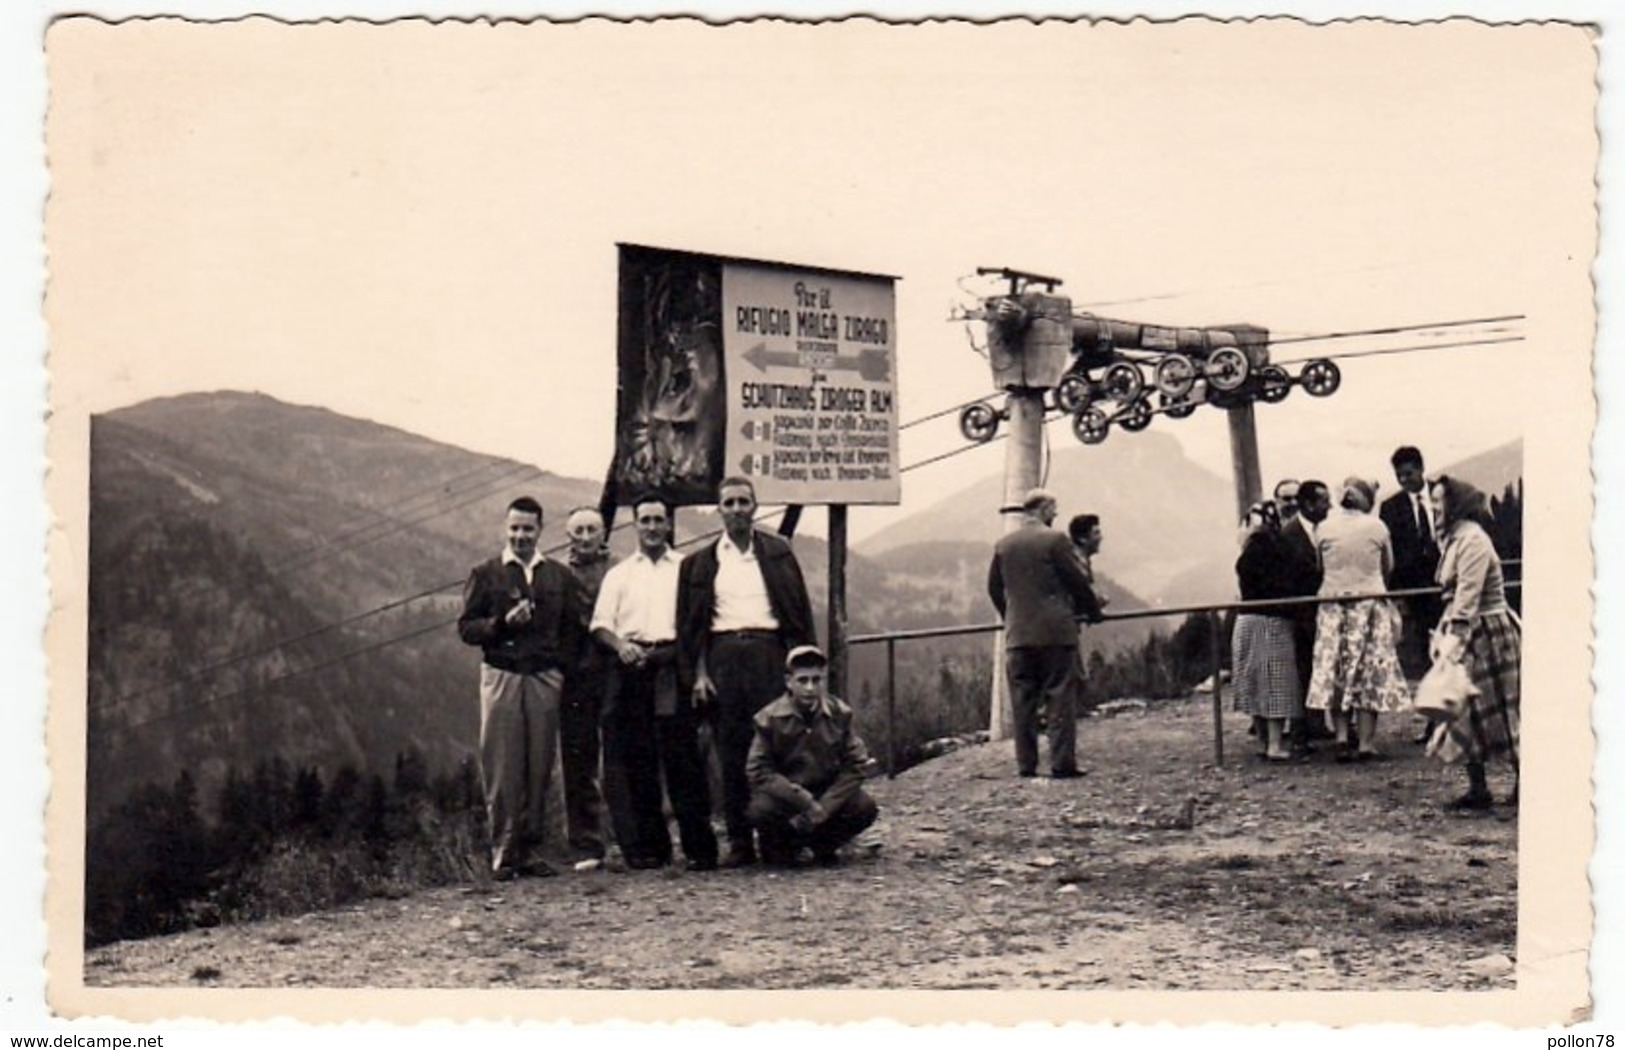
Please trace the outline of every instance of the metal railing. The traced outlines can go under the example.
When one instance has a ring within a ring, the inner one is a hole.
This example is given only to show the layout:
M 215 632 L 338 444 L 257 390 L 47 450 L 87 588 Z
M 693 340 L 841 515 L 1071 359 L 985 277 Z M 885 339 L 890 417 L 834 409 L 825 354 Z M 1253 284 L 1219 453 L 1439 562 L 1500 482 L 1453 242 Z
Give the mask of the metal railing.
M 1336 603 L 1343 604 L 1372 599 L 1402 599 L 1442 594 L 1440 587 L 1425 587 L 1347 595 L 1311 596 L 1165 607 L 1104 614 L 1099 622 L 1116 622 L 1206 613 L 1210 618 L 1213 696 L 1214 760 L 1216 766 L 1224 765 L 1223 714 L 1223 659 L 1224 635 L 1221 617 L 1224 612 L 1256 612 Z M 1001 622 L 851 635 L 846 639 L 848 646 L 884 644 L 886 648 L 886 708 L 887 742 L 886 771 L 889 778 L 897 774 L 896 708 L 897 698 L 896 650 L 899 642 L 996 633 L 1004 628 Z M 1522 579 L 1503 579 L 1505 589 L 1521 589 Z M 1503 569 L 1521 569 L 1521 559 L 1502 561 Z M 994 667 L 993 674 L 1002 674 L 1002 668 Z M 1090 622 L 1080 616 L 1080 626 Z

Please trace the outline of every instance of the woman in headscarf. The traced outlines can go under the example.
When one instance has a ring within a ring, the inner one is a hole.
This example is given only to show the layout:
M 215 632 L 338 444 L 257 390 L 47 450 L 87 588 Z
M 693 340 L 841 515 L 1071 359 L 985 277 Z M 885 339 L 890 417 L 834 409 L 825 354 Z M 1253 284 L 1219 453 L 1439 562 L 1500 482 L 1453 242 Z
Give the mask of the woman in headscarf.
M 1266 761 L 1287 762 L 1290 756 L 1283 743 L 1286 722 L 1303 716 L 1303 698 L 1299 683 L 1291 606 L 1283 606 L 1239 613 L 1231 640 L 1236 709 L 1252 715 Z M 1250 507 L 1242 551 L 1235 565 L 1241 598 L 1246 601 L 1292 598 L 1291 582 L 1283 573 L 1279 512 L 1274 501 L 1263 501 Z
M 1324 711 L 1330 718 L 1337 738 L 1339 762 L 1384 758 L 1375 745 L 1378 713 L 1405 711 L 1411 705 L 1409 688 L 1398 661 L 1397 639 L 1401 624 L 1396 606 L 1384 597 L 1368 597 L 1361 600 L 1323 603 L 1318 611 L 1312 675 L 1306 703 L 1309 709 Z M 1343 483 L 1339 509 L 1316 527 L 1316 538 L 1324 572 L 1320 596 L 1381 594 L 1394 562 L 1389 532 L 1379 517 L 1371 513 L 1375 500 L 1375 483 L 1351 477 Z
M 1435 660 L 1461 659 L 1477 692 L 1460 715 L 1441 730 L 1433 752 L 1447 762 L 1463 762 L 1468 776 L 1468 791 L 1447 806 L 1456 810 L 1487 810 L 1493 803 L 1484 766 L 1489 758 L 1504 753 L 1514 768 L 1514 788 L 1507 802 L 1516 805 L 1520 711 L 1521 631 L 1506 601 L 1502 566 L 1486 530 L 1489 514 L 1484 494 L 1463 480 L 1442 476 L 1428 486 L 1442 557 L 1436 577 L 1442 588 L 1444 607 L 1435 644 Z

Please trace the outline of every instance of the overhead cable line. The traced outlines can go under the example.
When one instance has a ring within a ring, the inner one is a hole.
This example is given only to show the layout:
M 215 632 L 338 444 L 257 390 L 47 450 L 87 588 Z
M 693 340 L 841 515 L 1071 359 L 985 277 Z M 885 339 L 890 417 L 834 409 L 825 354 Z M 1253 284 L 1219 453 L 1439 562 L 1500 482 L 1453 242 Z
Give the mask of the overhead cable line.
M 156 685 L 121 694 L 98 706 L 102 707 L 174 688 L 210 673 L 311 639 L 438 594 L 464 586 L 465 578 L 460 577 L 443 584 L 428 588 L 338 620 L 322 624 L 292 637 L 275 641 L 254 649 L 237 651 L 209 664 L 193 669 L 178 677 Z M 542 550 L 543 555 L 560 553 L 568 549 L 570 543 L 566 541 Z M 627 527 L 629 522 L 614 526 L 611 532 Z
M 1526 320 L 1525 314 L 1515 314 L 1482 318 L 1435 322 L 1389 327 L 1341 331 L 1322 334 L 1293 336 L 1269 339 L 1269 345 L 1274 346 L 1319 341 L 1325 341 L 1364 336 L 1376 336 L 1407 333 L 1417 331 L 1471 326 Z
M 459 617 L 452 617 L 384 639 L 377 641 L 306 666 L 289 670 L 222 694 L 212 694 L 200 701 L 184 705 L 149 718 L 137 720 L 102 729 L 104 735 L 112 730 L 127 731 L 170 720 L 220 702 L 263 689 L 276 683 L 332 667 L 358 656 L 365 655 L 402 642 L 408 641 L 456 624 Z M 701 534 L 686 542 L 695 543 L 721 535 L 724 530 L 718 529 Z M 782 508 L 755 517 L 754 521 L 768 521 L 784 515 Z M 437 591 L 427 591 L 408 599 L 404 599 L 392 604 L 399 605 Z M 121 699 L 142 695 L 168 687 L 161 686 L 136 694 L 129 694 Z M 270 647 L 274 649 L 301 639 L 293 639 Z M 457 581 L 439 590 L 458 585 L 462 582 Z
M 541 473 L 540 469 L 526 464 L 506 463 L 498 474 L 465 486 L 459 482 L 487 470 L 488 466 L 457 476 L 431 489 L 411 494 L 391 504 L 388 510 L 366 511 L 371 520 L 354 522 L 317 544 L 293 553 L 270 567 L 273 571 L 288 567 L 301 568 L 343 548 L 347 539 L 363 535 L 384 525 L 410 524 L 431 518 L 452 508 L 437 509 L 421 518 L 415 516 L 429 510 L 445 500 L 465 496 L 476 490 L 485 490 L 513 483 L 520 477 L 531 472 Z M 410 505 L 429 496 L 427 502 L 419 506 Z M 482 495 L 489 495 L 490 491 L 482 491 Z
M 141 728 L 192 714 L 199 710 L 264 688 L 272 684 L 330 668 L 358 656 L 365 655 L 446 627 L 456 622 L 456 618 L 438 622 L 349 651 L 311 665 L 282 672 L 267 679 L 222 694 L 212 694 L 201 700 L 178 707 L 154 716 L 125 723 L 92 728 L 91 736 L 104 736 L 115 731 L 122 732 Z
M 1312 358 L 1291 359 L 1272 363 L 1287 364 L 1301 363 L 1312 360 L 1338 360 L 1411 353 L 1447 349 L 1508 344 L 1526 341 L 1526 337 L 1521 335 L 1494 338 L 1442 343 L 1419 344 L 1406 347 L 1384 348 L 1317 355 Z
M 422 489 L 410 491 L 390 500 L 386 509 L 356 505 L 357 513 L 336 527 L 341 530 L 349 530 L 375 524 L 380 518 L 397 517 L 404 513 L 414 513 L 422 508 L 409 506 L 426 498 L 431 504 L 447 496 L 465 480 L 499 467 L 502 474 L 522 465 L 513 461 L 492 458 L 473 468 L 457 472 Z M 330 538 L 315 546 L 324 546 L 332 542 Z M 310 551 L 300 551 L 291 556 L 297 556 Z
M 119 702 L 175 687 L 219 669 L 293 645 L 460 586 L 464 580 L 460 578 L 449 582 L 315 628 L 289 639 L 281 640 L 253 650 L 234 654 L 162 684 L 119 696 L 112 702 Z M 1522 335 L 1502 338 L 1428 344 L 1318 356 L 1337 359 L 1409 353 L 1431 350 L 1500 344 L 1523 341 Z M 1387 334 L 1419 328 L 1455 326 L 1520 319 L 1524 315 L 1507 315 L 1502 317 L 1340 333 L 1331 333 L 1317 337 L 1305 336 L 1279 342 L 1302 342 L 1317 338 L 1339 338 L 1345 335 Z M 1000 433 L 988 442 L 969 443 L 900 467 L 899 473 L 907 473 L 992 444 L 1007 437 Z M 944 416 L 975 402 L 971 401 L 921 417 L 902 425 L 899 429 Z M 415 631 L 350 655 L 354 655 L 426 633 Z M 721 534 L 721 529 L 704 533 L 674 546 L 686 546 Z M 544 554 L 558 553 L 569 548 L 567 540 L 544 550 Z M 770 520 L 785 513 L 781 509 L 762 516 L 756 520 Z M 1045 418 L 1045 423 L 1068 417 L 1063 412 Z M 611 531 L 620 531 L 627 523 L 618 523 Z M 445 626 L 456 621 L 448 620 L 438 626 Z M 1278 363 L 1298 363 L 1295 359 Z
M 477 491 L 470 495 L 466 492 L 460 493 L 457 501 L 417 517 L 394 521 L 392 525 L 374 530 L 360 530 L 368 534 L 353 543 L 336 545 L 303 559 L 293 558 L 273 566 L 274 570 L 298 571 L 338 553 L 356 550 L 403 531 L 493 496 L 505 488 L 533 475 L 545 473 L 534 466 L 525 466 L 510 477 L 483 482 Z

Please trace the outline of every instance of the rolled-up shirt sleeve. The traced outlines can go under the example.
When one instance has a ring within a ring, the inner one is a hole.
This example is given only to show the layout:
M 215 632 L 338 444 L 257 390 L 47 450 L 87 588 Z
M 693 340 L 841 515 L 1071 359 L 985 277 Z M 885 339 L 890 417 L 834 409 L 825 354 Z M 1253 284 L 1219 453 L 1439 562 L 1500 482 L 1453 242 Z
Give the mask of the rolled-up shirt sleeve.
M 619 621 L 619 612 L 624 585 L 625 573 L 612 570 L 605 577 L 591 613 L 589 632 L 595 635 L 602 630 L 619 636 L 621 632 L 621 625 Z

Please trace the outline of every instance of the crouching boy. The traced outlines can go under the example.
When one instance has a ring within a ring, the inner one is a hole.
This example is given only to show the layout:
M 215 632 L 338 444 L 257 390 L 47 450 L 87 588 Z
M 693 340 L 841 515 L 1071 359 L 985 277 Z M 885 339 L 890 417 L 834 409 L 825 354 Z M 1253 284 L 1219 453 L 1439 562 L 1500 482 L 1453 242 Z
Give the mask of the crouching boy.
M 791 866 L 803 848 L 809 849 L 818 863 L 836 864 L 840 847 L 874 823 L 879 807 L 862 788 L 868 757 L 865 745 L 853 728 L 853 710 L 841 700 L 825 693 L 827 658 L 815 645 L 794 647 L 786 658 L 786 694 L 761 709 L 754 718 L 754 733 L 745 768 L 752 792 L 747 816 L 757 832 L 764 863 Z

